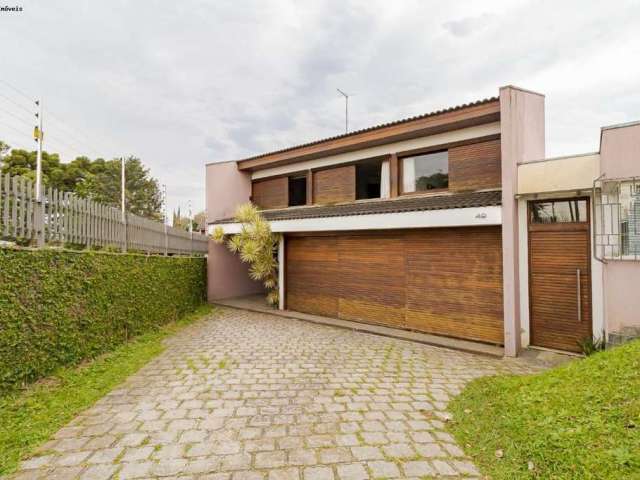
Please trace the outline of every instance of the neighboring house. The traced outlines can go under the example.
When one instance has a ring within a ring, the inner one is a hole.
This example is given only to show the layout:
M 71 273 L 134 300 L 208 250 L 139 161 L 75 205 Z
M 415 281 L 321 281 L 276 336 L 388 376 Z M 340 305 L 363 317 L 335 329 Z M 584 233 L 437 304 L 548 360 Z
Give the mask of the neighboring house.
M 603 128 L 600 153 L 545 160 L 544 96 L 512 86 L 502 87 L 496 97 L 236 161 L 207 164 L 207 205 L 209 230 L 220 224 L 229 235 L 241 228 L 232 218 L 236 207 L 250 200 L 262 208 L 274 232 L 284 233 L 280 248 L 281 308 L 503 345 L 506 355 L 515 355 L 526 345 L 577 352 L 579 340 L 640 325 L 639 191 L 631 177 L 640 174 L 640 123 Z M 248 279 L 245 267 L 221 245 L 211 244 L 209 258 L 210 300 L 259 292 L 261 287 Z

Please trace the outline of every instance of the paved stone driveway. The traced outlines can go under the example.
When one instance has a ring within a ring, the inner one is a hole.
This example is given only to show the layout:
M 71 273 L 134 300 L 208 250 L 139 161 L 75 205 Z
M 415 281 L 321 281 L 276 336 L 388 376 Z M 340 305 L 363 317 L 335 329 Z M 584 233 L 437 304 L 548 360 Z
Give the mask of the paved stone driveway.
M 526 372 L 529 367 L 519 361 L 494 359 L 269 315 L 228 309 L 208 320 L 193 325 L 169 340 L 169 349 L 59 432 L 41 449 L 41 456 L 23 462 L 16 478 L 80 478 L 85 479 L 173 477 L 217 480 L 290 479 L 321 480 L 356 480 L 372 478 L 477 477 L 479 473 L 445 429 L 447 403 L 471 378 L 503 371 Z

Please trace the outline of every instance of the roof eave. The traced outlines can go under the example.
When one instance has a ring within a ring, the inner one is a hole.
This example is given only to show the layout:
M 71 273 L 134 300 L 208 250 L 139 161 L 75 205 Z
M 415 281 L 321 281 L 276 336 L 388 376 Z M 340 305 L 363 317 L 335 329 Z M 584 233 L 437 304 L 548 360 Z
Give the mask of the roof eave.
M 470 104 L 457 107 L 374 127 L 289 148 L 237 161 L 238 168 L 242 170 L 251 171 L 278 166 L 361 149 L 404 140 L 426 136 L 453 130 L 499 121 L 500 117 L 500 110 L 499 99 L 494 97 Z

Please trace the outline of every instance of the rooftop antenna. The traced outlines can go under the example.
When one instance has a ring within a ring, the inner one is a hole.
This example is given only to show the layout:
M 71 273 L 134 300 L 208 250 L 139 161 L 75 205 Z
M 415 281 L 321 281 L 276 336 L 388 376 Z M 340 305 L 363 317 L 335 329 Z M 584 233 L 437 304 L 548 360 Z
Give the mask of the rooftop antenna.
M 345 100 L 345 133 L 348 133 L 348 105 L 349 95 L 338 88 L 337 90 L 340 94 L 344 96 Z

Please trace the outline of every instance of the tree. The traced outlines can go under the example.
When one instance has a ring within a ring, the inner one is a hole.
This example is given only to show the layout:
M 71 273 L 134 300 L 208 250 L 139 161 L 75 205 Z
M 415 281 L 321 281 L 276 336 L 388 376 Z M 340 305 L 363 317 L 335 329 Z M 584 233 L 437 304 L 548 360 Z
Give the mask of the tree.
M 180 228 L 189 231 L 189 218 L 181 216 L 181 210 L 179 206 L 176 212 L 175 209 L 172 216 L 172 226 Z M 199 232 L 204 229 L 206 229 L 206 213 L 202 211 L 195 214 L 191 222 L 193 232 Z
M 3 158 L 7 155 L 10 150 L 10 146 L 2 141 L 0 141 L 0 162 L 1 162 Z
M 194 231 L 198 231 L 202 233 L 204 233 L 205 232 L 207 227 L 206 222 L 206 214 L 205 210 L 200 212 L 196 213 L 194 217 Z
M 253 280 L 261 281 L 267 290 L 267 302 L 275 307 L 279 302 L 278 273 L 278 262 L 276 256 L 280 235 L 272 233 L 269 223 L 262 216 L 257 207 L 249 202 L 240 206 L 237 210 L 235 216 L 236 221 L 242 224 L 241 233 L 229 236 L 226 242 L 227 248 L 233 253 L 238 254 L 242 262 L 250 264 L 249 275 Z M 213 234 L 213 240 L 217 243 L 225 243 L 224 230 L 218 225 Z
M 74 193 L 79 196 L 115 206 L 120 206 L 121 190 L 121 164 L 119 159 L 107 160 L 100 158 L 92 160 L 85 156 L 78 157 L 69 163 L 61 163 L 58 154 L 42 151 L 42 166 L 43 184 L 61 191 Z M 148 218 L 158 220 L 162 218 L 161 210 L 162 204 L 161 194 L 157 180 L 151 177 L 148 169 L 144 167 L 140 159 L 130 156 L 125 162 L 127 211 Z M 19 149 L 11 149 L 4 143 L 0 141 L 0 171 L 7 174 L 23 176 L 35 181 L 36 152 Z
M 162 220 L 162 197 L 157 180 L 149 176 L 149 170 L 143 166 L 139 158 L 129 157 L 125 162 L 125 176 L 126 180 L 125 191 L 127 210 L 132 213 L 141 216 L 158 220 Z M 117 159 L 107 161 L 99 159 L 90 164 L 90 174 L 76 187 L 76 191 L 79 195 L 89 197 L 96 201 L 116 206 L 120 204 L 121 190 L 121 162 Z

